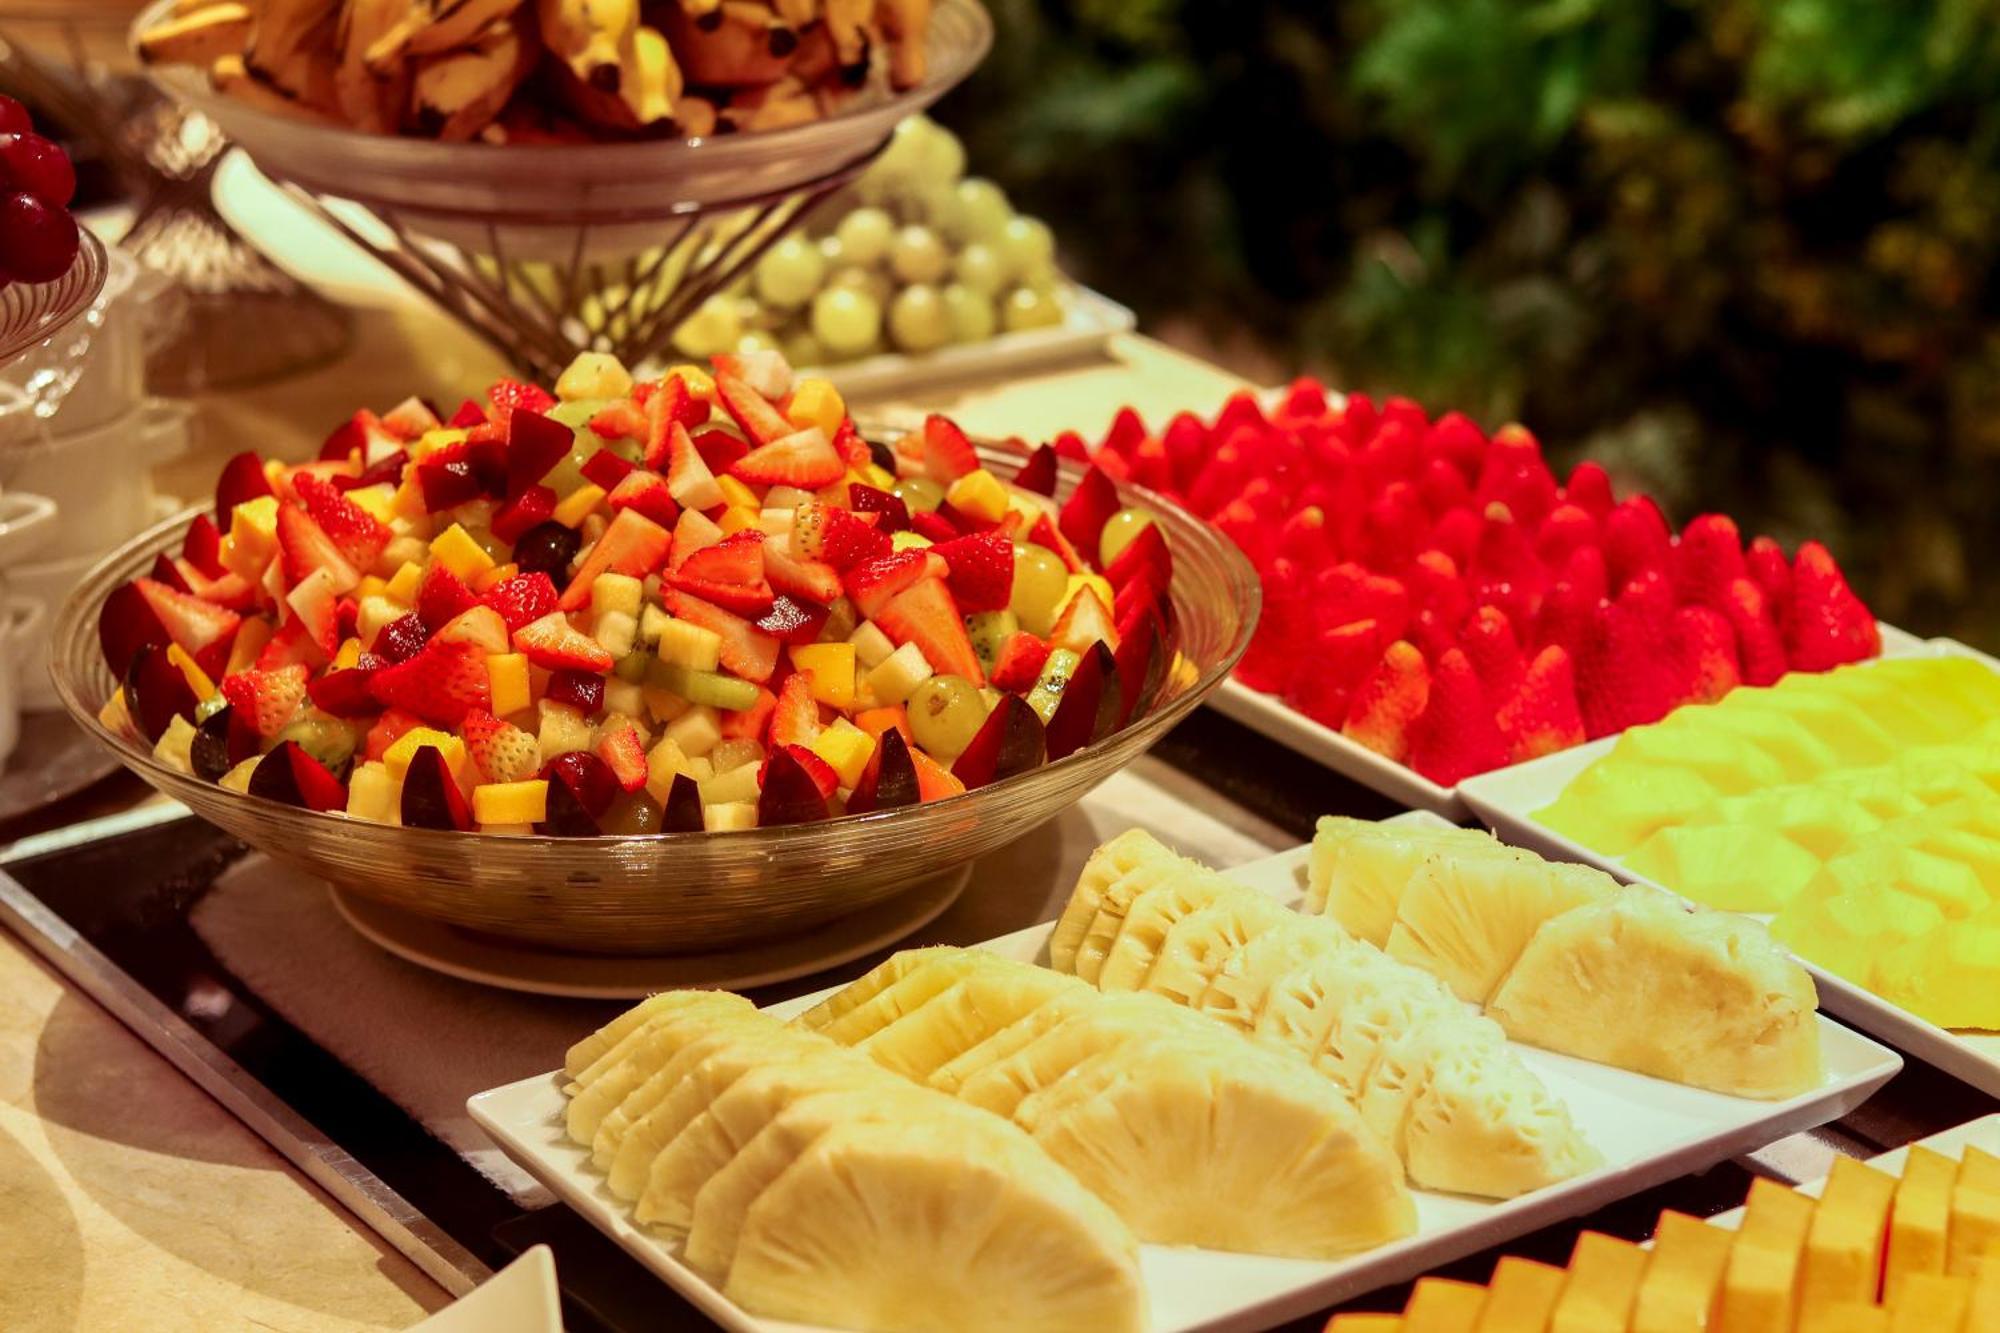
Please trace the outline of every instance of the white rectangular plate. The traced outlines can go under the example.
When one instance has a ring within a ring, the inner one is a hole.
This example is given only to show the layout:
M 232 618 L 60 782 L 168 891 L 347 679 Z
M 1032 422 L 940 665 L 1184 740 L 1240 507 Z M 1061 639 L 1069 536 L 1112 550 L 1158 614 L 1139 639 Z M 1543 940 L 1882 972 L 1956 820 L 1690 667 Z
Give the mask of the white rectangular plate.
M 1464 783 L 1447 788 L 1300 713 L 1276 696 L 1258 692 L 1231 677 L 1212 692 L 1205 703 L 1276 742 L 1394 800 L 1459 822 L 1472 816 Z M 1922 640 L 1885 622 L 1880 624 L 1884 657 L 1923 655 L 1939 651 L 1944 640 Z M 1487 773 L 1472 781 L 1503 776 L 1530 765 L 1516 765 Z
M 1414 1237 L 1338 1261 L 1304 1261 L 1148 1245 L 1141 1252 L 1154 1333 L 1263 1328 L 1429 1270 L 1435 1266 L 1837 1118 L 1862 1102 L 1902 1066 L 1894 1053 L 1822 1017 L 1820 1021 L 1826 1076 L 1822 1086 L 1785 1102 L 1760 1102 L 1710 1093 L 1522 1046 L 1520 1056 L 1569 1107 L 1578 1125 L 1608 1159 L 1604 1169 L 1518 1199 L 1498 1202 L 1416 1191 L 1420 1228 Z M 638 1228 L 588 1165 L 588 1153 L 565 1136 L 560 1075 L 553 1072 L 481 1093 L 468 1101 L 469 1113 L 508 1155 L 718 1323 L 743 1333 L 797 1333 L 801 1326 L 756 1318 L 730 1302 L 680 1260 L 681 1246 Z M 1302 847 L 1237 868 L 1231 875 L 1289 905 L 1301 897 L 1307 849 Z M 981 946 L 1022 961 L 1043 962 L 1051 925 L 1044 923 Z M 833 988 L 771 1008 L 786 1018 L 830 995 Z
M 1533 814 L 1551 803 L 1584 769 L 1611 749 L 1617 738 L 1607 737 L 1578 748 L 1468 779 L 1457 789 L 1474 813 L 1505 840 L 1555 858 L 1593 865 L 1625 881 L 1667 888 L 1627 868 L 1621 859 L 1599 853 L 1537 822 Z M 1941 1028 L 1857 985 L 1800 958 L 1818 986 L 1821 1008 L 1990 1094 L 2000 1095 L 2000 1033 L 1956 1032 Z M 1979 658 L 2000 671 L 2000 663 L 1951 640 L 1932 640 L 1923 645 L 1923 652 Z

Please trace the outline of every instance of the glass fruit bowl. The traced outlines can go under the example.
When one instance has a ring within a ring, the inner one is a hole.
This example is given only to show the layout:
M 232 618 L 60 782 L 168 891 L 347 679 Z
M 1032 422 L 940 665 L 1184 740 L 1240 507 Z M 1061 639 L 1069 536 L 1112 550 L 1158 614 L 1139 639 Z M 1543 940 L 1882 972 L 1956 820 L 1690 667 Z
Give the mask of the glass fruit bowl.
M 86 228 L 79 227 L 79 250 L 67 273 L 50 282 L 38 284 L 13 283 L 0 290 L 0 363 L 6 363 L 53 336 L 94 303 L 105 284 L 109 261 L 103 244 Z
M 706 209 L 766 202 L 838 174 L 878 151 L 898 122 L 926 108 L 967 76 L 987 53 L 993 40 L 992 21 L 976 0 L 939 0 L 932 10 L 927 38 L 928 76 L 904 92 L 862 100 L 825 118 L 783 129 L 695 138 L 580 144 L 453 143 L 373 133 L 273 114 L 213 89 L 205 72 L 184 66 L 154 66 L 147 72 L 167 94 L 205 114 L 273 180 L 365 205 L 422 234 L 453 243 L 469 253 L 568 261 L 579 241 L 599 258 L 660 244 L 663 221 Z M 132 38 L 172 12 L 175 0 L 156 0 L 134 18 Z
M 192 509 L 139 535 L 94 567 L 67 599 L 52 630 L 50 668 L 57 692 L 77 723 L 143 780 L 274 860 L 368 898 L 448 923 L 544 948 L 597 953 L 703 952 L 791 934 L 876 903 L 1031 832 L 1146 750 L 1226 678 L 1248 643 L 1259 608 L 1260 587 L 1248 562 L 1227 539 L 1176 504 L 1142 488 L 1120 484 L 1120 494 L 1154 512 L 1172 550 L 1173 666 L 1145 710 L 1104 740 L 1059 760 L 953 798 L 812 823 L 739 831 L 567 838 L 452 832 L 377 824 L 243 795 L 180 772 L 100 722 L 97 714 L 118 684 L 102 660 L 96 627 L 99 608 L 113 588 L 148 571 L 156 554 L 177 547 Z M 1017 450 L 980 443 L 981 462 L 1019 462 Z M 1057 498 L 1067 497 L 1083 473 L 1065 462 Z

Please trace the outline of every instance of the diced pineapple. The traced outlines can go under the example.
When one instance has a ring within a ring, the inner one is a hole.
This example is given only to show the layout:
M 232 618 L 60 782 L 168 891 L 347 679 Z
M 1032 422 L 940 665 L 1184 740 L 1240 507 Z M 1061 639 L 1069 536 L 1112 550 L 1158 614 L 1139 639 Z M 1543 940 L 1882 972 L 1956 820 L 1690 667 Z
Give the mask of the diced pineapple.
M 600 617 L 608 612 L 621 612 L 636 619 L 640 612 L 644 586 L 639 579 L 619 573 L 605 573 L 596 577 L 591 584 L 590 609 Z
M 476 821 L 488 832 L 493 825 L 533 825 L 546 819 L 548 783 L 544 778 L 507 783 L 489 783 L 474 787 L 472 793 L 473 814 Z
M 935 673 L 919 647 L 913 642 L 904 644 L 869 672 L 865 683 L 878 705 L 900 704 L 909 699 L 920 685 Z
M 710 750 L 708 756 L 716 773 L 730 772 L 748 765 L 760 765 L 765 757 L 765 749 L 759 741 L 745 737 L 733 737 L 722 740 Z
M 570 705 L 544 698 L 540 703 L 540 724 L 537 737 L 541 760 L 544 765 L 562 754 L 591 749 L 593 740 L 593 731 L 590 723 L 581 712 Z
M 643 686 L 619 679 L 613 678 L 606 681 L 604 706 L 608 713 L 634 719 L 644 717 L 646 710 Z
M 349 780 L 346 812 L 350 817 L 386 824 L 400 823 L 401 777 L 391 773 L 384 762 L 366 762 L 356 766 Z
M 136 729 L 131 718 L 124 691 L 120 689 L 109 696 L 98 712 L 98 721 L 114 734 L 122 736 L 134 733 Z
M 761 509 L 762 503 L 757 494 L 745 483 L 732 475 L 724 474 L 715 479 L 724 499 L 724 504 L 731 509 L 743 509 L 755 514 Z
M 382 760 L 389 774 L 399 782 L 403 779 L 418 750 L 427 746 L 439 749 L 454 772 L 462 768 L 466 758 L 463 740 L 455 735 L 431 728 L 422 726 L 413 728 L 399 736 L 383 753 Z
M 420 462 L 431 454 L 464 442 L 468 439 L 468 431 L 460 428 L 440 427 L 426 431 L 415 441 L 408 446 L 412 461 Z
M 232 643 L 228 659 L 222 674 L 225 678 L 253 665 L 272 636 L 273 630 L 269 621 L 262 618 L 251 618 L 243 621 Z
M 892 551 L 899 552 L 914 549 L 927 548 L 933 544 L 931 540 L 911 530 L 905 529 L 891 534 Z
M 648 648 L 655 648 L 671 619 L 661 607 L 651 602 L 647 602 L 642 606 L 639 617 L 638 641 L 641 646 Z
M 599 644 L 615 658 L 624 656 L 632 652 L 636 642 L 638 625 L 636 617 L 623 611 L 598 612 L 595 618 L 594 637 Z
M 606 497 L 605 489 L 586 482 L 560 501 L 552 514 L 553 520 L 572 529 L 581 528 L 587 518 L 593 514 Z
M 668 370 L 668 376 L 683 381 L 691 398 L 712 403 L 716 400 L 717 392 L 714 379 L 707 369 L 693 364 L 679 364 Z
M 611 354 L 595 351 L 584 351 L 578 353 L 557 379 L 554 388 L 556 397 L 563 402 L 624 398 L 632 392 L 633 382 L 631 375 L 621 361 Z
M 748 803 L 754 807 L 760 793 L 758 778 L 758 766 L 754 764 L 743 764 L 727 770 L 719 770 L 715 776 L 700 784 L 701 796 L 705 806 L 739 803 Z
M 737 831 L 757 828 L 757 805 L 753 802 L 734 802 L 725 804 L 705 804 L 703 808 L 704 830 L 714 832 Z
M 999 523 L 1008 513 L 1008 489 L 990 472 L 981 466 L 953 481 L 946 491 L 945 501 L 956 511 L 989 524 Z
M 810 748 L 834 770 L 841 787 L 851 789 L 860 781 L 863 772 L 876 747 L 876 740 L 844 718 L 838 718 L 811 741 Z
M 394 515 L 395 487 L 385 482 L 365 487 L 358 487 L 347 492 L 347 498 L 378 521 L 386 525 Z
M 1058 617 L 1086 587 L 1096 594 L 1102 606 L 1108 609 L 1114 605 L 1115 595 L 1107 578 L 1102 575 L 1091 572 L 1079 572 L 1070 574 L 1056 613 Z
M 813 699 L 837 710 L 848 710 L 854 702 L 856 650 L 853 644 L 846 642 L 822 643 L 792 646 L 789 651 L 794 668 L 808 677 Z
M 494 715 L 503 718 L 528 708 L 533 703 L 528 659 L 520 653 L 490 654 L 486 659 L 489 674 L 490 706 Z
M 495 560 L 460 524 L 454 523 L 430 542 L 429 549 L 432 559 L 468 585 L 495 566 Z
M 642 686 L 642 694 L 649 716 L 657 723 L 669 723 L 677 719 L 693 706 L 690 701 L 668 689 L 647 684 Z
M 857 663 L 862 670 L 871 671 L 889 657 L 895 650 L 895 646 L 872 621 L 863 621 L 849 636 L 847 642 L 854 646 Z
M 688 621 L 668 618 L 660 627 L 656 651 L 661 661 L 695 671 L 716 671 L 720 661 L 721 637 L 716 632 Z
M 841 395 L 832 383 L 821 377 L 805 377 L 796 382 L 785 410 L 786 418 L 798 429 L 817 427 L 830 440 L 836 435 L 846 416 L 846 405 Z
M 705 705 L 697 705 L 690 708 L 668 724 L 663 734 L 674 741 L 689 758 L 707 756 L 721 740 L 720 721 L 718 711 Z
M 191 747 L 195 737 L 195 727 L 179 714 L 171 718 L 168 725 L 154 745 L 153 754 L 158 761 L 183 773 L 192 774 Z
M 676 776 L 692 776 L 690 760 L 671 737 L 662 737 L 648 754 L 647 792 L 655 800 L 664 806 Z
M 218 785 L 226 789 L 242 794 L 247 794 L 250 781 L 260 761 L 261 756 L 254 756 L 240 762 L 223 775 L 218 781 Z
M 223 563 L 233 571 L 254 580 L 277 549 L 276 530 L 278 503 L 276 495 L 264 495 L 238 504 L 232 509 L 227 527 Z
M 416 565 L 421 568 L 429 560 L 428 520 L 410 533 L 395 535 L 386 546 L 379 563 L 385 563 L 389 568 L 399 569 L 404 565 Z M 415 599 L 414 594 L 407 605 L 414 605 Z

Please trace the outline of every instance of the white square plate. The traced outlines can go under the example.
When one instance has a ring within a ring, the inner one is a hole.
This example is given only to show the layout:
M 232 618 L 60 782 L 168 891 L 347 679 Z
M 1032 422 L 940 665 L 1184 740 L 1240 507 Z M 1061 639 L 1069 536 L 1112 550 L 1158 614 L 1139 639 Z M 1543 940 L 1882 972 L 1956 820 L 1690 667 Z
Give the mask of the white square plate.
M 1864 1101 L 1902 1066 L 1894 1053 L 1822 1017 L 1820 1021 L 1826 1076 L 1822 1086 L 1785 1102 L 1761 1102 L 1711 1093 L 1527 1047 L 1516 1048 L 1608 1160 L 1598 1172 L 1502 1203 L 1416 1190 L 1420 1230 L 1410 1238 L 1337 1261 L 1306 1261 L 1147 1245 L 1141 1249 L 1154 1333 L 1263 1328 L 1314 1311 L 1546 1225 L 1837 1118 Z M 638 1227 L 564 1132 L 560 1074 L 551 1072 L 478 1094 L 467 1102 L 471 1116 L 509 1156 L 719 1324 L 742 1333 L 798 1333 L 802 1326 L 754 1317 L 732 1303 L 680 1259 L 681 1246 Z M 1289 905 L 1301 898 L 1308 848 L 1301 847 L 1237 868 L 1231 876 Z M 983 947 L 1022 961 L 1044 962 L 1048 923 L 989 941 Z M 787 1018 L 833 993 L 833 988 L 771 1007 Z
M 1621 858 L 1605 856 L 1539 823 L 1532 815 L 1555 800 L 1583 770 L 1612 749 L 1617 737 L 1606 737 L 1578 748 L 1468 779 L 1457 789 L 1473 812 L 1505 840 L 1555 858 L 1595 865 L 1624 881 L 1666 888 L 1626 867 Z M 1872 992 L 1800 958 L 1816 983 L 1823 1009 L 1990 1094 L 2000 1095 L 2000 1033 L 1956 1032 L 1939 1027 Z M 1975 658 L 2000 671 L 2000 662 L 1951 640 L 1934 639 L 1921 646 L 1924 653 Z M 1769 921 L 1768 914 L 1752 918 Z

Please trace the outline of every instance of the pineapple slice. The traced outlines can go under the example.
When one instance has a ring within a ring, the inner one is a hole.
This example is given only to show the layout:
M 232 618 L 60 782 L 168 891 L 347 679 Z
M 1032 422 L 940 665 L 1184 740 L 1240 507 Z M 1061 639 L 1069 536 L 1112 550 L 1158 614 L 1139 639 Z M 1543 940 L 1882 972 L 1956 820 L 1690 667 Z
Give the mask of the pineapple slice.
M 725 1011 L 754 1012 L 756 1007 L 741 996 L 722 991 L 676 990 L 655 994 L 572 1046 L 566 1054 L 564 1070 L 571 1080 L 580 1080 L 584 1073 L 628 1036 L 649 1022 L 679 1012 L 718 1014 Z
M 1397 904 L 1395 921 L 1384 949 L 1390 956 L 1438 976 L 1461 1000 L 1482 1005 L 1543 922 L 1576 906 L 1612 895 L 1619 887 L 1608 875 L 1588 867 L 1549 862 L 1528 853 L 1494 844 L 1490 849 L 1436 852 L 1425 858 Z
M 1770 1099 L 1790 1097 L 1819 1084 L 1821 1069 L 1815 990 L 1809 976 L 1778 949 L 1762 925 L 1721 912 L 1683 912 L 1666 894 L 1633 888 L 1558 916 L 1541 926 L 1487 1009 L 1514 1038 L 1557 1051 L 1725 1093 Z
M 1361 1094 L 1382 1042 L 1423 1023 L 1463 1015 L 1463 1006 L 1432 977 L 1377 953 L 1363 954 L 1356 952 L 1317 960 L 1277 979 L 1253 1030 L 1257 1037 L 1303 1055 L 1353 1099 Z
M 1404 1129 L 1407 1113 L 1419 1094 L 1430 1084 L 1434 1068 L 1448 1053 L 1470 1046 L 1504 1047 L 1505 1035 L 1495 1022 L 1462 1011 L 1418 1025 L 1385 1040 L 1355 1103 L 1369 1129 L 1401 1156 L 1405 1151 Z
M 1195 868 L 1173 876 L 1133 897 L 1094 974 L 1087 970 L 1097 927 L 1079 952 L 1080 976 L 1108 992 L 1141 990 L 1173 926 L 1194 912 L 1219 904 L 1239 905 L 1246 911 L 1258 910 L 1248 904 L 1253 893 L 1203 868 Z M 1272 913 L 1283 911 L 1274 904 L 1265 904 Z
M 1457 1046 L 1441 1055 L 1410 1107 L 1403 1127 L 1403 1157 L 1412 1182 L 1424 1188 L 1500 1198 L 1514 1197 L 1600 1168 L 1605 1159 L 1574 1124 L 1566 1108 L 1506 1047 L 1477 1042 Z
M 1230 894 L 1244 892 L 1243 888 L 1205 867 L 1178 859 L 1173 863 L 1156 862 L 1140 866 L 1110 883 L 1074 955 L 1074 973 L 1085 981 L 1103 987 L 1102 974 L 1113 949 L 1125 933 L 1126 920 L 1146 895 L 1157 892 L 1162 895 L 1147 906 L 1118 966 L 1120 977 L 1130 968 L 1142 975 L 1168 926 L 1181 915 Z M 1110 989 L 1131 989 L 1122 983 Z
M 1365 1128 L 1353 1107 L 1330 1083 L 1285 1057 L 1243 1044 L 1140 1040 L 1093 1059 L 1021 1103 L 1015 1118 L 1044 1148 L 1149 1242 L 1306 1258 L 1334 1258 L 1405 1236 L 1415 1230 L 1415 1210 L 1396 1158 Z
M 1053 1026 L 1012 1052 L 965 1077 L 956 1091 L 962 1101 L 1010 1118 L 1025 1098 L 1052 1085 L 1089 1059 L 1146 1039 L 1172 1039 L 1187 1045 L 1203 1043 L 1221 1046 L 1226 1051 L 1241 1049 L 1241 1044 L 1207 1020 L 1158 997 L 1136 993 L 1089 996 Z
M 591 1143 L 593 1165 L 608 1172 L 635 1125 L 643 1121 L 670 1096 L 693 1065 L 740 1036 L 769 1030 L 732 1013 L 692 1036 L 601 1120 Z M 763 1015 L 753 1016 L 761 1022 Z
M 901 951 L 793 1020 L 794 1026 L 813 1031 L 819 1031 L 849 1011 L 869 1001 L 907 975 L 947 956 L 963 952 L 955 947 L 937 946 Z
M 1051 966 L 1059 972 L 1076 972 L 1076 953 L 1103 902 L 1105 893 L 1113 882 L 1147 864 L 1178 865 L 1183 860 L 1145 830 L 1134 828 L 1099 846 L 1086 862 L 1077 884 L 1049 939 Z
M 973 1046 L 932 1072 L 927 1081 L 932 1088 L 957 1095 L 971 1077 L 1013 1055 L 1095 1002 L 1096 993 L 1085 987 L 1074 992 L 1060 996 L 1037 1008 Z
M 930 1001 L 961 978 L 982 968 L 1003 962 L 993 955 L 970 949 L 944 947 L 920 951 L 926 956 L 913 966 L 904 967 L 896 980 L 881 988 L 867 1000 L 824 1022 L 817 1031 L 842 1045 L 853 1046 Z M 868 985 L 874 973 L 853 983 L 858 987 Z M 893 967 L 897 960 L 893 958 L 875 970 L 880 971 Z
M 883 1027 L 857 1045 L 857 1049 L 896 1074 L 925 1083 L 938 1068 L 1060 996 L 1085 989 L 1076 979 L 1036 967 L 972 971 L 914 1010 Z
M 1352 939 L 1328 917 L 1291 915 L 1277 926 L 1257 936 L 1225 960 L 1199 996 L 1188 1002 L 1193 1008 L 1246 1035 L 1253 1030 L 1276 979 L 1316 959 L 1348 951 L 1374 952 L 1373 948 Z
M 742 1021 L 746 1016 L 744 1007 L 691 1003 L 668 1009 L 633 1029 L 583 1070 L 566 1090 L 571 1098 L 566 1113 L 566 1129 L 577 1143 L 593 1146 L 600 1123 L 679 1049 L 715 1024 Z
M 1402 894 L 1430 853 L 1485 850 L 1498 845 L 1490 835 L 1476 830 L 1415 828 L 1329 815 L 1318 820 L 1309 859 L 1306 911 L 1330 915 L 1353 936 L 1380 947 L 1387 941 Z
M 1140 985 L 1142 990 L 1163 996 L 1190 1007 L 1205 993 L 1217 972 L 1250 942 L 1272 930 L 1303 919 L 1259 894 L 1252 892 L 1233 896 L 1196 910 L 1172 924 Z
M 1136 1247 L 1118 1218 L 1013 1127 L 991 1118 L 931 1117 L 843 1124 L 823 1134 L 760 1192 L 744 1214 L 723 1294 L 763 1317 L 894 1333 L 1015 1333 L 1026 1328 L 1061 1333 L 1139 1333 L 1147 1322 Z

